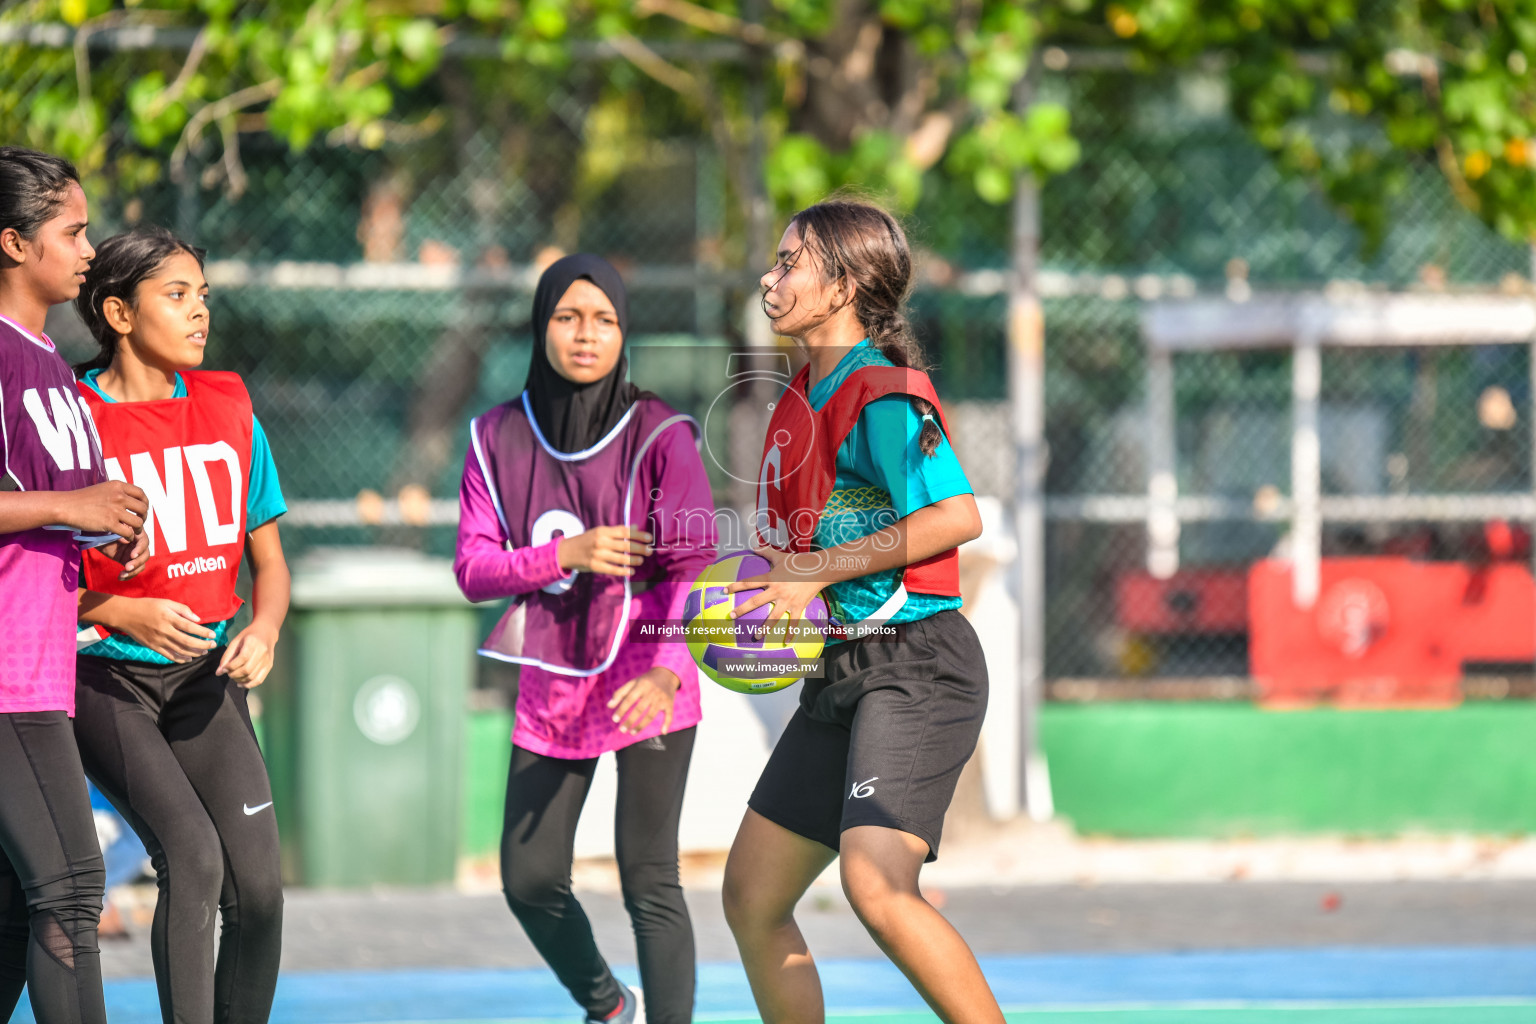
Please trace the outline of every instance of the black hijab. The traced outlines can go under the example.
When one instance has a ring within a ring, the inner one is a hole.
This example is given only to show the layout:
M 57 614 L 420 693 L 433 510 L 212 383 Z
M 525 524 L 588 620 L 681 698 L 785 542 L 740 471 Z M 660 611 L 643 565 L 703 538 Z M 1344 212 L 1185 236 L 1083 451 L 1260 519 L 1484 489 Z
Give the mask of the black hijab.
M 542 273 L 534 295 L 532 318 L 534 344 L 526 385 L 532 411 L 545 440 L 557 450 L 568 454 L 588 449 L 608 434 L 641 394 L 627 379 L 627 359 L 622 348 L 616 365 L 605 378 L 583 385 L 565 379 L 550 363 L 546 351 L 546 328 L 562 297 L 576 280 L 586 279 L 603 291 L 615 308 L 621 335 L 627 336 L 628 305 L 626 288 L 614 267 L 599 256 L 581 253 L 561 258 Z

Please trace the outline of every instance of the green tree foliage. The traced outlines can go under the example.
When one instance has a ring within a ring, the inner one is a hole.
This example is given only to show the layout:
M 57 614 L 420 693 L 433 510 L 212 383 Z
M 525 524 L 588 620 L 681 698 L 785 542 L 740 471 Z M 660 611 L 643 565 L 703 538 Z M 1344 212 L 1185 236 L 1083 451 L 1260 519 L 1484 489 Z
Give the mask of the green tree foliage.
M 4 52 L 13 110 L 0 112 L 10 133 L 66 153 L 93 171 L 112 161 L 111 173 L 122 182 L 151 176 L 162 156 L 175 172 L 206 136 L 217 136 L 223 157 L 209 172 L 238 190 L 242 181 L 237 147 L 241 133 L 268 132 L 301 149 L 318 139 L 376 148 L 409 127 L 398 115 L 399 97 L 431 75 L 455 44 L 471 40 L 517 67 L 558 71 L 571 63 L 573 46 L 603 41 L 651 82 L 682 97 L 740 164 L 746 147 L 745 63 L 761 58 L 772 82 L 766 116 L 773 129 L 767 168 L 775 197 L 797 204 L 850 181 L 872 186 L 908 206 L 917 200 L 925 171 L 942 161 L 992 201 L 1005 199 L 1017 170 L 1056 173 L 1077 159 L 1065 109 L 1043 105 L 1020 117 L 1009 106 L 1036 38 L 1039 21 L 1014 0 L 989 0 L 954 8 L 945 0 L 888 0 L 878 3 L 828 3 L 794 0 L 765 5 L 761 23 L 748 23 L 735 1 L 698 5 L 682 0 L 430 0 L 239 3 L 235 0 L 142 0 L 121 7 L 108 0 L 33 0 L 9 6 L 0 23 L 14 29 Z M 91 36 L 135 28 L 180 34 L 186 44 L 173 52 L 94 47 Z M 74 49 L 29 46 L 14 30 L 50 24 L 74 28 Z M 721 61 L 695 44 L 740 43 L 734 59 Z M 111 134 L 123 122 L 127 138 Z M 669 43 L 677 57 L 658 52 Z
M 748 192 L 751 122 L 761 115 L 769 131 L 765 167 L 771 193 L 782 207 L 805 203 L 844 183 L 859 183 L 910 207 L 937 167 L 990 203 L 1006 201 L 1020 172 L 1046 176 L 1068 170 L 1079 157 L 1066 108 L 1030 98 L 1031 61 L 1066 64 L 1085 51 L 1143 72 L 1200 64 L 1227 77 L 1236 114 L 1285 168 L 1314 181 L 1375 240 L 1413 161 L 1434 160 L 1463 204 L 1511 238 L 1536 238 L 1536 80 L 1527 54 L 1536 54 L 1536 11 L 1527 0 L 1091 0 L 536 0 L 128 0 L 23 0 L 0 12 L 0 131 L 60 151 L 127 184 L 181 166 L 189 151 L 213 136 L 222 155 L 206 173 L 239 190 L 241 133 L 268 132 L 301 149 L 317 140 L 370 147 L 437 128 L 430 105 L 408 101 L 454 52 L 501 59 L 503 71 L 481 83 L 531 110 L 583 48 L 621 60 L 631 71 L 615 100 L 643 122 L 658 106 L 634 96 L 665 94 L 720 146 L 739 196 Z M 146 28 L 183 35 L 178 49 L 96 48 L 92 35 Z M 73 27 L 73 47 L 31 45 L 25 34 L 47 24 Z M 766 101 L 759 113 L 746 86 L 755 66 L 767 78 Z
M 1055 103 L 1035 102 L 1021 115 L 1016 101 L 1044 27 L 1034 5 L 1011 0 L 953 3 L 943 0 L 868 0 L 864 2 L 778 4 L 766 23 L 776 35 L 781 56 L 778 98 L 783 127 L 769 162 L 771 187 L 784 205 L 802 205 L 840 184 L 877 184 L 903 205 L 915 204 L 928 169 L 939 163 L 991 203 L 1007 200 L 1020 171 L 1045 176 L 1067 170 L 1079 157 L 1066 109 Z M 683 6 L 676 3 L 657 4 L 664 11 Z
M 1138 67 L 1211 61 L 1223 69 L 1231 84 L 1235 113 L 1285 168 L 1313 180 L 1376 241 L 1382 235 L 1391 198 L 1405 186 L 1410 162 L 1432 158 L 1462 203 L 1508 237 L 1526 242 L 1536 238 L 1536 68 L 1536 8 L 1526 0 L 1259 0 L 1120 0 L 1097 7 L 1085 21 L 1102 24 L 1094 41 L 1131 47 Z
M 106 0 L 35 0 L 8 6 L 0 22 L 10 33 L 0 51 L 8 108 L 0 108 L 0 125 L 9 135 L 67 154 L 90 173 L 106 168 L 121 183 L 154 176 L 164 160 L 177 172 L 206 135 L 220 136 L 223 158 L 212 170 L 237 192 L 243 183 L 238 152 L 240 134 L 267 131 L 301 150 L 323 134 L 330 141 L 376 148 L 409 126 L 390 119 L 399 93 L 417 86 L 439 67 L 445 43 L 461 30 L 474 30 L 475 0 L 432 4 L 433 16 L 414 13 L 409 6 L 354 1 L 241 3 L 235 0 L 130 0 L 125 7 Z M 563 22 L 528 16 L 503 35 L 508 53 L 534 48 L 543 34 L 556 40 L 566 31 Z M 60 23 L 73 29 L 72 48 L 40 47 Z M 135 31 L 154 30 L 144 49 L 135 46 Z M 114 33 L 113 46 L 93 46 L 93 37 Z

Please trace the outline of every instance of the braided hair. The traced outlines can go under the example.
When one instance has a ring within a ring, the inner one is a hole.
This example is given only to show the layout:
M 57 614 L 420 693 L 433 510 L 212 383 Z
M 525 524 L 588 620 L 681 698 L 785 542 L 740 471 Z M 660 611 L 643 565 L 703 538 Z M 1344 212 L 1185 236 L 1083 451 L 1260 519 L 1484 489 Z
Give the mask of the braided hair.
M 829 283 L 845 276 L 854 286 L 854 310 L 872 345 L 895 365 L 925 372 L 929 365 L 906 317 L 906 303 L 912 286 L 912 262 L 910 248 L 900 224 L 889 213 L 869 203 L 836 197 L 803 209 L 791 219 L 806 247 L 815 254 Z M 924 420 L 919 436 L 919 447 L 926 456 L 934 455 L 942 435 L 931 402 L 913 397 L 914 406 Z

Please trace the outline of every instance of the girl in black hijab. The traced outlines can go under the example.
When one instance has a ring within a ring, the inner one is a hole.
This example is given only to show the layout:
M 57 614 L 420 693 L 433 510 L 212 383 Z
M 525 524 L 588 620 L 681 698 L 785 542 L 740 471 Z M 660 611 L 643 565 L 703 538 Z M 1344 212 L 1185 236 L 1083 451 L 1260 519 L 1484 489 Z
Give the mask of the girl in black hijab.
M 534 344 L 525 390 L 544 438 L 559 452 L 572 453 L 586 450 L 610 432 L 642 393 L 628 379 L 628 366 L 622 342 L 628 334 L 628 306 L 626 289 L 616 270 L 605 260 L 593 254 L 580 253 L 560 258 L 543 273 L 535 291 L 532 316 Z M 621 341 L 617 363 L 609 373 L 592 383 L 576 383 L 564 376 L 551 364 L 546 348 L 546 333 L 559 305 L 573 285 L 583 280 L 596 286 L 610 302 Z
M 521 666 L 501 851 L 502 879 L 507 900 L 527 935 L 592 1021 L 628 1024 L 637 1016 L 638 994 L 616 980 L 597 949 L 588 920 L 570 888 L 576 826 L 600 755 L 614 751 L 619 777 L 615 845 L 625 904 L 633 923 L 649 1022 L 683 1024 L 692 1018 L 695 971 L 693 935 L 679 880 L 677 837 L 684 786 L 700 709 L 696 666 L 682 642 L 635 642 L 631 623 L 678 623 L 690 583 L 716 557 L 712 500 L 696 444 L 698 424 L 629 382 L 623 344 L 628 322 L 627 296 L 617 272 L 600 257 L 583 254 L 563 258 L 543 273 L 534 297 L 532 360 L 524 393 L 475 419 L 460 493 L 461 515 L 455 571 L 462 591 L 474 602 L 511 596 L 516 600 L 479 652 Z

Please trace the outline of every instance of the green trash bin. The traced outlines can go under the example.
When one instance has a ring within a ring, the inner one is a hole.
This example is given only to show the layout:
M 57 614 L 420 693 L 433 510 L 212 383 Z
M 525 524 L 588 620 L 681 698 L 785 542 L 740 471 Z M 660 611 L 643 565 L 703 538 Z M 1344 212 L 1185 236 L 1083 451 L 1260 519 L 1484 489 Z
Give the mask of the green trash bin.
M 291 609 L 270 682 L 261 688 L 263 726 L 288 882 L 320 886 L 443 883 L 455 878 L 467 692 L 474 667 L 478 616 L 456 587 L 449 561 L 386 547 L 317 550 L 294 566 Z

